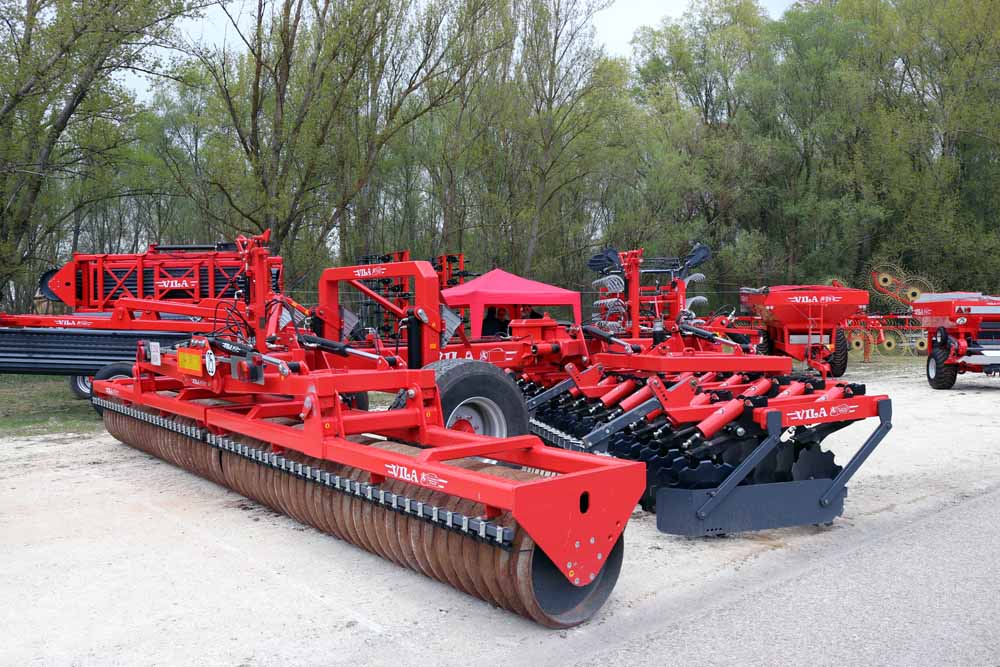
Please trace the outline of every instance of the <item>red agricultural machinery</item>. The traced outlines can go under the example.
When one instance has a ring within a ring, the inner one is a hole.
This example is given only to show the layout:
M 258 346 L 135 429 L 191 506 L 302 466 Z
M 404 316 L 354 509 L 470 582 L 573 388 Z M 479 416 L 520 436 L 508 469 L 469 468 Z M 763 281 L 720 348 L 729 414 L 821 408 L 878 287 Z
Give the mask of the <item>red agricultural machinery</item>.
M 401 282 L 413 297 L 408 311 L 386 302 L 380 306 L 398 322 L 388 329 L 402 333 L 395 341 L 384 341 L 372 331 L 364 342 L 350 343 L 371 353 L 403 357 L 414 367 L 444 359 L 479 359 L 503 368 L 515 379 L 532 414 L 530 429 L 548 443 L 565 449 L 592 452 L 643 462 L 648 467 L 643 506 L 656 511 L 658 527 L 665 532 L 704 535 L 831 521 L 842 513 L 847 482 L 891 428 L 891 404 L 885 396 L 866 396 L 864 386 L 793 374 L 791 358 L 757 354 L 756 348 L 693 316 L 685 291 L 690 270 L 687 259 L 654 262 L 646 275 L 660 282 L 639 292 L 643 307 L 633 308 L 642 254 L 609 252 L 599 255 L 602 293 L 595 325 L 565 327 L 548 318 L 512 321 L 510 338 L 466 339 L 460 323 L 441 303 L 429 264 L 416 262 L 378 265 L 379 275 Z M 494 435 L 522 432 L 485 388 L 459 401 L 445 382 L 440 387 L 445 425 Z M 377 300 L 356 266 L 327 269 L 320 282 L 320 304 L 314 311 L 314 325 L 330 337 L 343 336 L 351 321 L 342 304 L 358 301 L 344 296 L 352 290 Z M 880 424 L 843 469 L 821 445 L 825 437 L 855 422 L 878 416 Z
M 913 303 L 913 313 L 927 330 L 927 342 L 929 349 L 926 370 L 928 382 L 934 389 L 949 389 L 953 387 L 959 373 L 980 372 L 990 375 L 1000 375 L 1000 297 L 966 292 L 949 293 L 928 293 L 919 295 Z
M 322 335 L 377 354 L 399 356 L 412 367 L 422 367 L 440 360 L 471 359 L 488 362 L 513 374 L 526 391 L 549 387 L 567 378 L 567 365 L 587 366 L 593 354 L 609 348 L 637 352 L 652 344 L 681 353 L 686 350 L 752 352 L 752 345 L 730 338 L 722 318 L 704 326 L 691 316 L 684 289 L 693 262 L 703 261 L 705 249 L 682 260 L 662 260 L 645 275 L 667 276 L 661 285 L 642 290 L 642 309 L 633 308 L 634 298 L 624 290 L 608 290 L 609 278 L 618 278 L 622 284 L 638 284 L 642 251 L 601 253 L 611 264 L 601 269 L 606 290 L 603 301 L 618 300 L 629 318 L 596 321 L 591 325 L 564 325 L 547 316 L 511 321 L 509 335 L 469 338 L 460 316 L 444 305 L 435 270 L 428 262 L 401 261 L 326 269 L 320 278 L 318 304 L 313 310 L 312 327 Z M 460 407 L 451 400 L 447 388 L 442 388 L 447 425 L 464 424 L 478 432 L 498 436 L 526 432 L 527 424 L 510 424 L 489 400 L 470 401 Z M 357 304 L 374 304 L 378 309 L 371 326 L 349 309 Z M 503 304 L 534 304 L 532 293 L 498 295 Z M 390 296 L 383 293 L 385 285 L 399 286 Z M 394 293 L 407 295 L 403 304 L 391 297 Z M 643 321 L 635 337 L 633 323 L 641 317 Z
M 41 279 L 39 290 L 45 297 L 71 310 L 68 314 L 0 314 L 0 373 L 69 375 L 71 389 L 82 398 L 90 397 L 91 376 L 110 377 L 127 374 L 138 340 L 147 338 L 167 346 L 197 332 L 209 332 L 219 326 L 231 325 L 241 315 L 233 297 L 245 289 L 240 248 L 235 244 L 222 243 L 213 245 L 176 246 L 151 244 L 147 252 L 139 254 L 77 254 L 60 269 L 49 271 Z M 282 259 L 268 258 L 271 287 L 280 292 L 282 286 Z
M 688 296 L 688 286 L 706 280 L 704 275 L 693 270 L 711 258 L 710 248 L 698 242 L 685 257 L 644 257 L 644 248 L 622 252 L 609 248 L 591 258 L 587 265 L 601 276 L 591 284 L 598 290 L 599 299 L 594 303 L 594 325 L 610 333 L 635 341 L 659 341 L 676 333 L 698 339 L 699 349 L 755 345 L 760 342 L 760 330 L 734 325 L 730 317 L 717 315 L 702 319 L 694 313 L 694 307 L 708 303 L 704 296 Z M 682 344 L 681 349 L 690 345 Z
M 232 299 L 239 289 L 243 266 L 237 246 L 233 243 L 219 243 L 211 245 L 178 245 L 150 244 L 146 252 L 137 254 L 92 254 L 74 253 L 72 260 L 60 268 L 45 272 L 38 287 L 46 298 L 65 304 L 75 313 L 99 313 L 112 311 L 119 299 L 147 299 L 197 304 L 203 301 Z M 280 258 L 271 258 L 269 267 L 274 288 L 279 292 L 282 287 Z
M 915 347 L 918 351 L 927 353 L 926 374 L 929 385 L 936 389 L 951 389 L 960 373 L 981 372 L 990 375 L 1000 375 L 1000 296 L 991 296 L 976 292 L 960 292 L 940 293 L 929 291 L 926 281 L 907 279 L 900 270 L 877 270 L 872 270 L 872 284 L 878 292 L 905 310 L 899 330 L 917 337 Z
M 765 352 L 785 355 L 804 362 L 823 376 L 840 377 L 846 372 L 850 347 L 847 334 L 847 320 L 864 313 L 869 301 L 869 293 L 864 290 L 848 288 L 836 282 L 832 285 L 787 285 L 758 288 L 740 288 L 740 303 L 743 316 L 750 316 L 749 321 L 741 317 L 740 322 L 751 328 L 763 328 L 766 332 Z
M 592 365 L 582 370 L 571 368 L 569 378 L 547 389 L 526 388 L 533 432 L 552 444 L 572 450 L 603 453 L 646 464 L 647 484 L 642 506 L 656 513 L 660 531 L 686 535 L 707 535 L 796 525 L 828 523 L 842 513 L 847 483 L 891 428 L 891 401 L 885 396 L 867 396 L 864 385 L 830 381 L 811 375 L 792 375 L 790 358 L 754 354 L 703 352 L 690 349 L 677 353 L 664 343 L 639 353 L 608 351 L 592 355 Z M 880 423 L 844 467 L 836 465 L 833 454 L 822 449 L 823 438 L 851 424 L 876 416 Z
M 401 357 L 383 350 L 372 351 L 305 332 L 284 316 L 294 306 L 270 288 L 266 239 L 256 238 L 243 249 L 246 266 L 245 317 L 233 327 L 179 343 L 170 351 L 140 343 L 132 378 L 94 382 L 94 402 L 101 410 L 109 432 L 123 442 L 193 472 L 375 554 L 550 627 L 569 627 L 589 619 L 611 594 L 621 568 L 624 529 L 646 482 L 641 464 L 550 448 L 532 435 L 498 439 L 446 428 L 440 386 L 458 387 L 470 397 L 489 387 L 505 411 L 526 413 L 517 388 L 502 371 L 481 361 L 443 360 L 433 369 L 407 368 Z M 354 397 L 368 391 L 396 393 L 398 402 L 387 412 L 361 410 Z M 336 283 L 327 279 L 320 290 L 327 295 Z M 432 275 L 430 264 L 418 263 Z

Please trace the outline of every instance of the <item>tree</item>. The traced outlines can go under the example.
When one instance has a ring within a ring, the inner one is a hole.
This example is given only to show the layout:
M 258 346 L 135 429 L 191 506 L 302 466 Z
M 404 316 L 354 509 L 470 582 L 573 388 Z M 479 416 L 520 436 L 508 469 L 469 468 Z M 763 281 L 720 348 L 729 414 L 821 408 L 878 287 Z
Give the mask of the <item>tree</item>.
M 174 20 L 192 9 L 182 0 L 97 0 L 80 4 L 50 0 L 0 0 L 0 12 L 7 35 L 0 42 L 0 195 L 0 281 L 7 283 L 20 276 L 25 265 L 60 232 L 66 209 L 81 204 L 65 197 L 67 184 L 90 172 L 128 139 L 127 125 L 134 111 L 130 94 L 115 81 L 114 75 L 126 70 L 144 71 L 156 65 L 147 54 L 150 46 L 166 41 Z

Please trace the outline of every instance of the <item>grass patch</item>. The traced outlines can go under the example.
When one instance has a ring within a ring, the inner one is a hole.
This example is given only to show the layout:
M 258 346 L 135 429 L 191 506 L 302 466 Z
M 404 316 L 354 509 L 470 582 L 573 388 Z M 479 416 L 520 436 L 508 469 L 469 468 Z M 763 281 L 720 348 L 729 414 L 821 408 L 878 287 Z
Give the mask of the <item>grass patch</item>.
M 58 432 L 95 432 L 102 428 L 102 423 L 88 401 L 77 399 L 71 391 L 67 379 L 63 377 L 15 375 L 0 375 L 0 435 L 5 436 L 37 435 Z

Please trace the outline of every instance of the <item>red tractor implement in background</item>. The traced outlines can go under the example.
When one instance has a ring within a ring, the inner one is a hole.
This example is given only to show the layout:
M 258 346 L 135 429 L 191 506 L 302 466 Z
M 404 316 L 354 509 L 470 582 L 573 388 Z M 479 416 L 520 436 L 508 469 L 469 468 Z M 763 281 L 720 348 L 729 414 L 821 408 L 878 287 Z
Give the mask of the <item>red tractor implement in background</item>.
M 704 274 L 692 271 L 711 258 L 711 250 L 698 242 L 685 257 L 644 257 L 644 248 L 621 252 L 608 248 L 590 259 L 587 265 L 601 276 L 591 283 L 598 291 L 598 300 L 594 302 L 593 325 L 619 336 L 635 341 L 661 339 L 678 332 L 683 336 L 699 338 L 703 343 L 698 345 L 704 349 L 707 342 L 714 351 L 721 346 L 732 348 L 736 345 L 757 345 L 761 336 L 760 330 L 734 325 L 730 317 L 718 315 L 703 319 L 694 313 L 694 307 L 707 304 L 707 299 L 700 295 L 688 297 L 688 286 L 705 280 Z
M 74 253 L 73 258 L 62 267 L 45 273 L 38 288 L 46 298 L 63 303 L 75 313 L 99 313 L 113 310 L 117 301 L 124 298 L 160 300 L 196 304 L 208 299 L 223 300 L 232 298 L 240 288 L 243 265 L 236 243 L 219 243 L 212 245 L 174 245 L 150 244 L 146 252 L 137 254 L 92 254 Z M 277 292 L 282 289 L 281 258 L 272 258 L 270 263 L 271 279 Z
M 868 291 L 845 287 L 835 282 L 832 286 L 818 285 L 787 285 L 758 288 L 740 288 L 741 311 L 751 319 L 740 318 L 740 322 L 752 328 L 765 328 L 767 337 L 766 352 L 779 353 L 804 362 L 823 376 L 840 377 L 846 372 L 850 347 L 847 334 L 847 321 L 863 313 L 869 302 Z
M 934 389 L 949 389 L 953 387 L 959 373 L 980 372 L 990 375 L 1000 375 L 1000 297 L 967 292 L 949 293 L 926 293 L 918 296 L 913 303 L 913 314 L 927 330 L 928 351 L 926 370 L 928 382 Z
M 622 561 L 624 528 L 645 483 L 641 464 L 546 447 L 536 437 L 492 438 L 445 428 L 439 385 L 455 380 L 471 389 L 489 382 L 515 398 L 504 409 L 525 411 L 517 389 L 501 371 L 483 362 L 456 360 L 435 371 L 407 368 L 399 357 L 304 332 L 282 315 L 291 305 L 271 289 L 265 238 L 256 238 L 243 251 L 246 266 L 245 321 L 212 335 L 196 336 L 156 355 L 146 342 L 139 345 L 133 378 L 94 382 L 94 403 L 101 407 L 108 431 L 121 441 L 169 461 L 380 556 L 550 627 L 571 627 L 593 616 L 612 592 Z M 390 411 L 370 412 L 358 408 L 352 397 L 367 391 L 396 393 L 399 399 Z
M 212 246 L 170 246 L 151 244 L 147 253 L 122 255 L 100 254 L 96 255 L 76 254 L 63 268 L 45 273 L 40 284 L 41 294 L 70 308 L 71 313 L 45 315 L 0 313 L 0 373 L 69 375 L 71 389 L 81 398 L 89 398 L 91 378 L 126 375 L 139 339 L 153 340 L 165 346 L 184 339 L 194 332 L 209 332 L 220 326 L 229 326 L 241 316 L 236 296 L 243 289 L 243 265 L 238 244 L 219 244 Z M 276 292 L 282 288 L 282 259 L 274 257 L 267 260 L 271 283 Z M 297 317 L 304 317 L 300 306 Z
M 926 375 L 929 385 L 936 389 L 951 389 L 960 373 L 979 372 L 989 375 L 1000 375 L 1000 296 L 991 296 L 976 292 L 955 292 L 941 293 L 929 291 L 925 280 L 901 278 L 901 271 L 875 270 L 871 273 L 873 287 L 879 293 L 903 307 L 904 313 L 895 317 L 900 335 L 917 336 L 914 347 L 920 352 L 927 352 Z

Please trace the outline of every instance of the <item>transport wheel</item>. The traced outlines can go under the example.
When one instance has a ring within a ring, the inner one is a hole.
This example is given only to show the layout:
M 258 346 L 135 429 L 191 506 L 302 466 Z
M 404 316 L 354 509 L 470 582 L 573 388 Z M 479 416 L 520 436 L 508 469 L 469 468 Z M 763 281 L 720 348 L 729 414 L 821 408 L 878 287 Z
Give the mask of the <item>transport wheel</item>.
M 358 392 L 352 394 L 342 395 L 345 402 L 351 407 L 358 410 L 369 411 L 369 396 L 367 392 Z
M 847 370 L 850 348 L 848 344 L 846 332 L 842 329 L 837 329 L 835 336 L 835 347 L 829 359 L 831 374 L 834 377 L 842 377 Z
M 89 400 L 91 395 L 92 380 L 90 376 L 82 375 L 68 377 L 70 388 L 76 398 Z
M 773 346 L 766 330 L 760 330 L 760 341 L 757 346 L 757 354 L 766 355 L 773 355 Z
M 749 345 L 751 341 L 750 336 L 746 334 L 730 333 L 728 335 L 729 339 L 738 344 L 743 345 Z
M 958 365 L 949 365 L 945 363 L 950 355 L 948 348 L 934 346 L 927 358 L 927 379 L 931 387 L 941 390 L 951 389 L 954 385 L 956 381 L 958 373 Z
M 508 437 L 528 433 L 528 414 L 522 394 L 510 377 L 500 369 L 488 363 L 474 360 L 450 359 L 431 363 L 425 367 L 435 372 L 445 423 L 448 427 L 494 437 Z
M 96 373 L 93 378 L 95 380 L 111 380 L 121 378 L 128 378 L 132 376 L 132 370 L 133 364 L 129 362 L 116 362 L 105 366 Z M 97 406 L 92 404 L 92 406 L 99 416 L 103 414 L 103 409 Z

